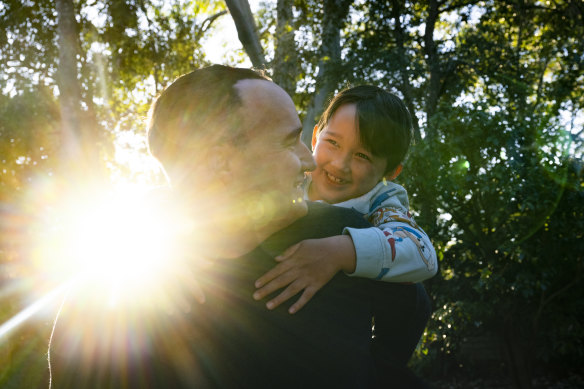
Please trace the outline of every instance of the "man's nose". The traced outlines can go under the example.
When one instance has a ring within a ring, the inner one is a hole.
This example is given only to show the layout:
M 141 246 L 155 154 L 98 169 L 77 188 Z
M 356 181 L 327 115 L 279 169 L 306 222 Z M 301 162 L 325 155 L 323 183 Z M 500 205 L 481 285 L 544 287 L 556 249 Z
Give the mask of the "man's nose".
M 299 156 L 302 166 L 302 170 L 305 171 L 313 171 L 316 167 L 316 165 L 312 154 L 308 148 L 304 143 L 301 143 L 299 152 Z

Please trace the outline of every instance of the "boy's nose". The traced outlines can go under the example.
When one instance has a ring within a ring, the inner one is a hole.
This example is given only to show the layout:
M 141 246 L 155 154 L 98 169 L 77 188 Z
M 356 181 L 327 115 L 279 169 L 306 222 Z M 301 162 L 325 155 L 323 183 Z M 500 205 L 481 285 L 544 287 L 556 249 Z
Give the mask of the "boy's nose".
M 344 173 L 348 173 L 350 170 L 350 164 L 351 156 L 347 154 L 342 154 L 344 155 L 339 155 L 331 161 L 333 166 L 340 171 Z

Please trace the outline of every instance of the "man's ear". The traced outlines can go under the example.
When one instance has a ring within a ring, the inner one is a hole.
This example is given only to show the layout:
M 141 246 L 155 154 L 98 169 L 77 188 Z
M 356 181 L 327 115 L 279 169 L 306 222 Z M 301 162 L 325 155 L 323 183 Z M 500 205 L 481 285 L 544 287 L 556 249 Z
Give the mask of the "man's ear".
M 231 179 L 231 174 L 234 168 L 233 163 L 233 150 L 231 150 L 229 146 L 225 145 L 220 146 L 213 146 L 210 151 L 210 155 L 208 159 L 209 166 L 212 170 L 216 176 L 220 178 Z
M 314 151 L 318 136 L 318 124 L 314 126 L 312 137 L 312 150 Z
M 402 164 L 399 164 L 394 170 L 393 172 L 387 174 L 385 177 L 387 181 L 391 181 L 398 177 L 401 172 L 402 172 L 403 166 Z

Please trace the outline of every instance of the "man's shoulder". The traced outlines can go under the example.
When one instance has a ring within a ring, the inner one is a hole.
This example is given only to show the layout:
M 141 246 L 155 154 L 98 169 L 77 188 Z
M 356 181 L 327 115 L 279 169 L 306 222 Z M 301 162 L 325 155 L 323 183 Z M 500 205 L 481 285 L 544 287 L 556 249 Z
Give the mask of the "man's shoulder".
M 361 227 L 365 228 L 370 226 L 365 217 L 364 214 L 353 208 L 340 207 L 320 202 L 312 202 L 308 201 L 308 214 L 294 223 L 301 225 L 307 223 L 311 223 L 321 221 L 330 224 L 332 228 L 338 228 L 338 224 L 343 224 L 343 227 L 347 225 L 346 223 L 354 224 L 354 227 Z
M 365 218 L 364 215 L 352 209 L 345 208 L 334 206 L 324 203 L 308 201 L 308 213 L 285 228 L 275 233 L 266 240 L 261 246 L 268 252 L 280 253 L 284 249 L 297 242 L 307 239 L 318 239 L 342 234 L 345 227 L 360 228 L 367 228 L 372 226 Z

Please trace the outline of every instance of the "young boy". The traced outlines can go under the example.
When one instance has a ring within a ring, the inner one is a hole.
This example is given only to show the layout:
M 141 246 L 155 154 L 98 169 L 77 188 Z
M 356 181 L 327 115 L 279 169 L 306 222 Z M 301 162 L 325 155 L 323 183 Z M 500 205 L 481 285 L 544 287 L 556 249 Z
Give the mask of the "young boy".
M 374 86 L 358 86 L 343 91 L 333 98 L 314 130 L 312 139 L 313 153 L 317 167 L 306 179 L 306 199 L 313 201 L 321 201 L 353 209 L 363 214 L 375 227 L 364 229 L 345 228 L 344 235 L 321 239 L 306 240 L 291 247 L 276 259 L 279 264 L 257 280 L 254 298 L 260 299 L 277 290 L 286 287 L 280 294 L 266 304 L 270 310 L 303 290 L 301 297 L 290 307 L 289 312 L 294 313 L 304 306 L 316 292 L 341 270 L 349 275 L 390 282 L 420 282 L 433 276 L 437 271 L 436 255 L 429 238 L 410 216 L 407 194 L 404 188 L 392 182 L 399 174 L 411 141 L 412 119 L 403 102 L 394 95 Z

